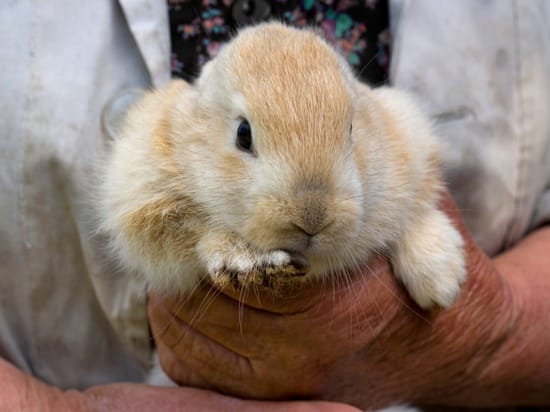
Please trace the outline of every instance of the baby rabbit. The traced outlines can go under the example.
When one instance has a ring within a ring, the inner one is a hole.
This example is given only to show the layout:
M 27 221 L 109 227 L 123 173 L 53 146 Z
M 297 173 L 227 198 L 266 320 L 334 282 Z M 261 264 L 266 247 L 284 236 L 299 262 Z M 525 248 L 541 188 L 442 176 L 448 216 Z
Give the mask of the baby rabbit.
M 466 276 L 462 238 L 446 216 L 436 208 L 442 186 L 437 143 L 429 123 L 406 93 L 386 88 L 372 90 L 356 80 L 346 62 L 328 44 L 312 31 L 293 29 L 277 23 L 269 23 L 242 30 L 203 70 L 195 84 L 174 81 L 161 90 L 146 94 L 129 111 L 119 139 L 114 142 L 101 187 L 100 208 L 102 230 L 110 235 L 113 249 L 126 266 L 144 275 L 150 288 L 163 292 L 190 292 L 203 275 L 215 280 L 230 273 L 242 280 L 252 271 L 268 271 L 272 277 L 306 273 L 304 279 L 325 278 L 353 271 L 365 263 L 373 253 L 382 252 L 390 256 L 394 272 L 417 303 L 423 308 L 451 306 Z

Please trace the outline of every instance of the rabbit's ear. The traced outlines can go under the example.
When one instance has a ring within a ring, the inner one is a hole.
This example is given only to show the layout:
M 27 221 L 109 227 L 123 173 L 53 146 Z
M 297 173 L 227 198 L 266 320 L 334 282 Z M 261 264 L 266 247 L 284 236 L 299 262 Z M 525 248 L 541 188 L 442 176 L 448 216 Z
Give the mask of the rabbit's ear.
M 104 107 L 101 117 L 102 130 L 106 137 L 111 140 L 117 140 L 120 136 L 123 122 L 130 107 L 142 97 L 146 91 L 142 89 L 132 88 L 134 89 L 125 89 L 111 98 Z

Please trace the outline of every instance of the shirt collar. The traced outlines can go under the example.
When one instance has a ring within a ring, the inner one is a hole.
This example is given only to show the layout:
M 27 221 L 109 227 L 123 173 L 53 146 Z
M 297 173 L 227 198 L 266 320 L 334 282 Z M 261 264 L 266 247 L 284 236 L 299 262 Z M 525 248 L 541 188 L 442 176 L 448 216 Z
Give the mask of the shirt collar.
M 145 63 L 150 75 L 153 86 L 159 86 L 170 80 L 170 43 L 168 17 L 167 9 L 165 1 L 151 0 L 119 0 L 122 9 L 131 32 L 144 59 Z

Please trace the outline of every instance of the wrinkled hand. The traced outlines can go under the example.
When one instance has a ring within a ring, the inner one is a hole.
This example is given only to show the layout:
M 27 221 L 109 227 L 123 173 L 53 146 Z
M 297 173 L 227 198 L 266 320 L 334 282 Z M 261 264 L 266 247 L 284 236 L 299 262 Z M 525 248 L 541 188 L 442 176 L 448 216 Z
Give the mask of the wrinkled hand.
M 466 241 L 469 278 L 456 304 L 450 310 L 422 312 L 393 278 L 389 264 L 378 256 L 353 276 L 342 281 L 302 285 L 276 297 L 261 289 L 240 293 L 228 288 L 219 291 L 206 284 L 186 298 L 161 298 L 155 295 L 150 296 L 149 315 L 162 366 L 170 377 L 179 383 L 257 399 L 307 398 L 336 400 L 365 408 L 375 408 L 397 403 L 476 405 L 499 403 L 503 396 L 498 382 L 499 374 L 490 372 L 496 354 L 501 353 L 518 326 L 518 303 L 490 260 L 477 247 L 466 232 L 451 199 L 447 195 L 441 205 L 461 230 Z
M 81 394 L 83 398 L 79 404 L 84 406 L 83 411 L 160 411 L 187 411 L 194 412 L 199 411 L 218 412 L 284 412 L 288 411 L 301 412 L 360 412 L 356 409 L 350 406 L 326 402 L 307 402 L 303 401 L 287 402 L 274 402 L 246 400 L 235 398 L 204 390 L 189 388 L 164 388 L 154 387 L 138 384 L 121 383 L 95 387 Z
M 352 407 L 325 402 L 273 402 L 251 401 L 234 398 L 203 390 L 190 388 L 165 388 L 148 386 L 143 384 L 127 383 L 108 384 L 92 387 L 84 391 L 69 390 L 63 391 L 22 372 L 4 360 L 0 358 L 0 411 L 49 411 L 64 412 L 111 411 L 154 412 L 158 411 L 259 412 L 283 412 L 287 411 L 304 412 L 358 412 Z
M 170 376 L 179 382 L 188 385 L 220 390 L 241 396 L 259 398 L 321 397 L 326 390 L 327 377 L 336 364 L 352 355 L 357 348 L 367 345 L 379 328 L 384 326 L 386 316 L 390 319 L 398 307 L 394 304 L 394 296 L 386 293 L 386 279 L 372 282 L 357 278 L 344 285 L 309 285 L 292 290 L 285 296 L 271 296 L 265 291 L 249 291 L 245 297 L 235 294 L 233 289 L 227 288 L 216 296 L 210 286 L 203 286 L 185 299 L 184 305 L 176 298 L 162 300 L 152 294 L 149 307 L 152 328 L 157 341 L 161 363 Z M 384 278 L 389 271 L 386 263 L 380 259 L 373 267 L 373 272 L 367 276 Z M 378 298 L 382 293 L 384 300 Z

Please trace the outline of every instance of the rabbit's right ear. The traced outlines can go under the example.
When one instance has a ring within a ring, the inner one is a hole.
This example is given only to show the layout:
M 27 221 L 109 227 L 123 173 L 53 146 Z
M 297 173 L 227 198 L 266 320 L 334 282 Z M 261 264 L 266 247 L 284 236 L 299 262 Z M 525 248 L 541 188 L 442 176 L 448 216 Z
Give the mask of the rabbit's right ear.
M 197 79 L 197 85 L 199 89 L 203 87 L 211 78 L 211 75 L 213 71 L 215 61 L 211 60 L 206 63 L 205 63 L 200 72 L 200 76 Z
M 146 90 L 134 88 L 132 89 L 125 89 L 111 98 L 107 103 L 104 108 L 101 115 L 101 123 L 103 132 L 108 139 L 115 140 L 119 138 L 122 128 L 123 121 L 132 105 L 140 99 L 146 92 Z
M 199 76 L 196 80 L 195 84 L 200 97 L 200 104 L 206 107 L 212 107 L 213 103 L 218 102 L 221 97 L 227 94 L 227 89 L 226 91 L 224 82 L 220 82 L 220 76 L 215 70 L 223 70 L 223 65 L 221 69 L 215 58 L 206 63 L 202 68 Z M 227 75 L 222 73 L 222 78 Z

